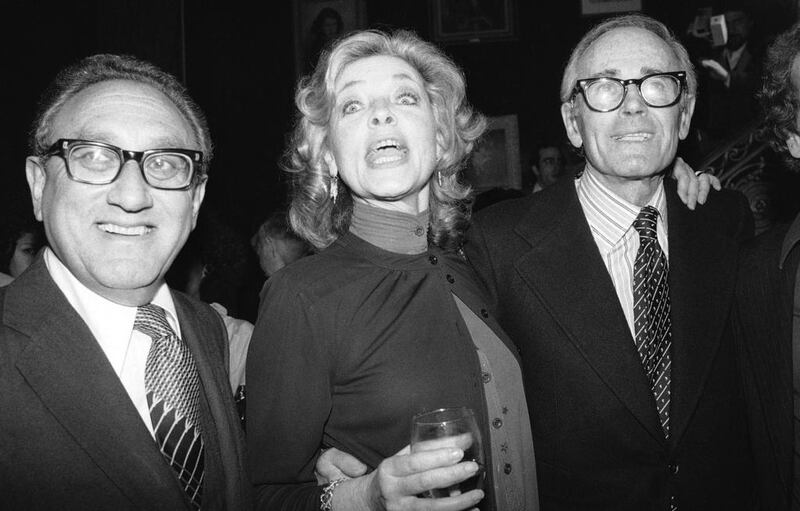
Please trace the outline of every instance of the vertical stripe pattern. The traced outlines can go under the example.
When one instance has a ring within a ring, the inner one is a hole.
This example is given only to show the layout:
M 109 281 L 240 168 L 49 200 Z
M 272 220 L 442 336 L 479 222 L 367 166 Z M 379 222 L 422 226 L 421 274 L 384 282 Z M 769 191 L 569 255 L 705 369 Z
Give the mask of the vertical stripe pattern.
M 176 474 L 194 508 L 200 509 L 201 504 L 203 473 L 203 445 L 198 410 L 200 386 L 196 367 L 191 353 L 186 345 L 175 333 L 167 321 L 164 309 L 154 304 L 149 304 L 138 308 L 133 328 L 151 337 L 152 341 L 145 368 L 145 388 L 155 437 L 162 453 Z

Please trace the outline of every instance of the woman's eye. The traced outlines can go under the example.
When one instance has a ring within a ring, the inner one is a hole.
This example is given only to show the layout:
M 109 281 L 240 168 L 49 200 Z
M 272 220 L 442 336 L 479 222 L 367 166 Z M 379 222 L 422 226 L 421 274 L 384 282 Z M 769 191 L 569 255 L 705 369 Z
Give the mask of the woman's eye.
M 419 103 L 419 96 L 411 92 L 403 92 L 398 98 L 398 103 L 405 105 L 413 105 Z
M 356 101 L 349 101 L 343 104 L 342 111 L 345 114 L 349 114 L 357 112 L 360 108 L 360 104 Z

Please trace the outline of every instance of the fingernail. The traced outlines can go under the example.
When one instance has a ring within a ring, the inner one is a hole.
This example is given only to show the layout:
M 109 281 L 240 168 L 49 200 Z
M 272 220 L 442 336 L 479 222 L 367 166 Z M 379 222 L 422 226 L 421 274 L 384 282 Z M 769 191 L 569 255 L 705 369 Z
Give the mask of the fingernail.
M 463 450 L 456 448 L 450 450 L 449 456 L 454 459 L 457 460 L 461 459 L 463 456 Z

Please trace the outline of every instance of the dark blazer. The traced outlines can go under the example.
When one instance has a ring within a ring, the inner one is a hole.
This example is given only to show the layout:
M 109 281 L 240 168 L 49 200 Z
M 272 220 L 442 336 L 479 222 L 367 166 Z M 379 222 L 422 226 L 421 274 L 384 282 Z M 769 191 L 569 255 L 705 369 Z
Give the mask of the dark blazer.
M 787 232 L 787 226 L 780 226 L 756 238 L 743 252 L 736 292 L 737 309 L 735 335 L 736 345 L 741 354 L 743 381 L 748 408 L 761 505 L 761 510 L 789 510 L 793 471 L 793 409 L 792 312 L 796 274 L 800 257 L 800 249 L 797 245 L 790 251 L 784 265 L 780 268 L 782 244 Z
M 466 253 L 496 304 L 501 325 L 520 348 L 536 453 L 541 510 L 668 510 L 670 494 L 676 497 L 679 510 L 744 509 L 753 498 L 751 463 L 733 349 L 726 326 L 731 307 L 739 241 L 752 233 L 752 219 L 742 196 L 728 192 L 713 194 L 707 204 L 692 212 L 679 201 L 672 181 L 666 179 L 673 345 L 672 370 L 671 433 L 668 441 L 662 433 L 653 397 L 612 282 L 595 243 L 577 197 L 573 180 L 568 178 L 528 198 L 500 203 L 477 214 L 465 245 Z
M 0 508 L 9 509 L 124 510 L 128 509 L 169 510 L 189 509 L 188 502 L 172 469 L 165 461 L 108 360 L 88 328 L 52 280 L 41 256 L 31 268 L 7 287 L 0 289 L 0 492 Z M 194 355 L 202 387 L 201 416 L 205 446 L 205 478 L 202 509 L 245 509 L 250 506 L 249 486 L 244 475 L 244 452 L 242 435 L 228 385 L 226 333 L 219 317 L 212 309 L 179 293 L 172 293 L 183 336 Z

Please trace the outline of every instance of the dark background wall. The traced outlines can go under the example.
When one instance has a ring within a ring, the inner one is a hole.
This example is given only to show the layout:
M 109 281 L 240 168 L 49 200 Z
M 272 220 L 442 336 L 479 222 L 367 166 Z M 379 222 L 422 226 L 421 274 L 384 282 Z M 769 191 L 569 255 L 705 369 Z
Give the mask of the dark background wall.
M 82 56 L 98 52 L 130 53 L 151 61 L 180 76 L 209 117 L 217 154 L 211 172 L 205 208 L 246 239 L 268 212 L 283 204 L 286 184 L 277 165 L 293 115 L 292 91 L 297 77 L 294 67 L 293 1 L 251 3 L 217 0 L 91 0 L 59 3 L 14 0 L 0 7 L 0 46 L 2 53 L 2 130 L 0 138 L 0 211 L 30 208 L 24 176 L 26 137 L 39 93 L 59 69 Z M 469 98 L 476 107 L 488 115 L 518 114 L 523 170 L 527 169 L 532 148 L 539 137 L 560 135 L 563 131 L 559 114 L 558 89 L 562 67 L 578 38 L 600 18 L 581 16 L 580 0 L 517 0 L 516 9 L 517 38 L 509 41 L 448 45 L 445 50 L 466 70 Z M 369 27 L 413 29 L 426 38 L 431 38 L 430 0 L 387 1 L 366 0 L 366 16 Z M 697 7 L 712 4 L 719 10 L 734 0 L 643 0 L 643 10 L 683 34 Z M 757 26 L 763 34 L 776 33 L 797 19 L 795 0 L 762 0 L 753 4 Z
M 284 200 L 284 182 L 276 165 L 293 115 L 292 92 L 295 80 L 293 49 L 293 2 L 283 1 L 264 3 L 267 14 L 258 14 L 257 4 L 217 0 L 91 0 L 76 2 L 6 1 L 1 14 L 3 115 L 0 160 L 0 183 L 4 205 L 27 201 L 23 170 L 27 132 L 39 93 L 58 69 L 83 56 L 98 52 L 130 53 L 154 62 L 183 78 L 209 118 L 216 149 L 207 202 L 242 232 L 251 232 L 260 219 Z M 445 50 L 466 70 L 469 100 L 486 115 L 518 114 L 524 169 L 536 139 L 562 133 L 558 107 L 558 86 L 562 67 L 573 44 L 599 18 L 580 16 L 580 0 L 544 1 L 518 0 L 516 8 L 517 39 L 509 41 L 448 45 Z M 368 26 L 388 28 L 410 28 L 430 39 L 430 0 L 389 1 L 366 0 Z M 682 33 L 698 6 L 711 3 L 707 0 L 644 0 L 643 10 Z M 792 0 L 768 0 L 757 3 L 758 25 L 765 33 L 783 28 L 795 18 Z

